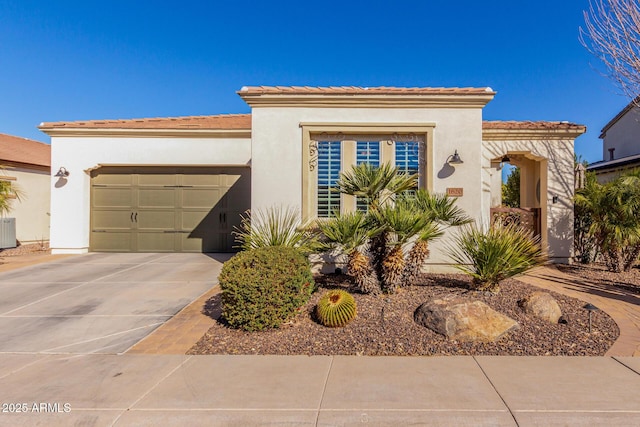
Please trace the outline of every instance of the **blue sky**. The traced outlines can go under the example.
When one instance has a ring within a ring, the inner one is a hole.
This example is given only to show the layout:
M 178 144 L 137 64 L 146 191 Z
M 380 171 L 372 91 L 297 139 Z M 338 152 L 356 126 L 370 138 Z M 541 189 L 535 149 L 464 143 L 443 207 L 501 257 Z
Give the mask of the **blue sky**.
M 112 0 L 108 2 L 0 0 L 0 132 L 48 142 L 48 137 L 35 128 L 42 121 L 78 120 L 197 115 L 249 112 L 249 107 L 234 93 L 244 85 L 457 86 L 490 86 L 499 93 L 483 112 L 486 120 L 566 120 L 587 125 L 588 133 L 577 140 L 576 152 L 591 162 L 602 158 L 599 130 L 628 103 L 611 82 L 596 71 L 602 67 L 579 43 L 578 32 L 588 0 L 487 1 L 445 0 L 351 2 L 347 0 L 314 2 L 270 1 L 184 1 L 178 2 Z

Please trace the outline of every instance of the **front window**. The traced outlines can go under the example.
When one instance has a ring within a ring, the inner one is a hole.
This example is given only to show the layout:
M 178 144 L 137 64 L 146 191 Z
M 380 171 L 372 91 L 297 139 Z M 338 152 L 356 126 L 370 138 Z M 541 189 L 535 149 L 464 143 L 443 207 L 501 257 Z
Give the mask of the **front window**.
M 318 178 L 317 201 L 317 216 L 320 218 L 326 218 L 334 216 L 333 214 L 340 211 L 340 194 L 337 190 L 336 183 L 339 178 L 341 167 L 341 145 L 340 141 L 318 141 Z

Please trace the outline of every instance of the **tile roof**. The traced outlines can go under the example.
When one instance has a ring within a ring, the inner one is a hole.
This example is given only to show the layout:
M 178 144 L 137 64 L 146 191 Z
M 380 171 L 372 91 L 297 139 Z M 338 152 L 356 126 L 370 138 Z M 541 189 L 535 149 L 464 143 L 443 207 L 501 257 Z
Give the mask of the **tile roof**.
M 583 130 L 587 128 L 583 125 L 562 121 L 483 121 L 483 130 L 560 130 Z
M 10 162 L 50 167 L 51 163 L 51 149 L 50 145 L 37 141 L 15 136 L 0 133 L 0 164 Z
M 70 128 L 76 129 L 81 128 L 108 129 L 191 129 L 218 130 L 251 130 L 251 114 L 226 114 L 224 115 L 198 116 L 170 117 L 164 118 L 150 118 L 106 120 L 75 121 L 65 122 L 44 122 L 38 127 L 43 130 Z
M 476 94 L 482 94 L 495 93 L 490 87 L 477 88 L 472 88 L 468 87 L 464 88 L 450 87 L 446 88 L 416 87 L 405 88 L 401 87 L 367 87 L 345 86 L 319 87 L 303 86 L 246 86 L 236 93 L 243 95 L 279 94 L 288 95 L 309 94 L 354 95 L 401 95 L 405 94 L 424 95 L 453 95 Z

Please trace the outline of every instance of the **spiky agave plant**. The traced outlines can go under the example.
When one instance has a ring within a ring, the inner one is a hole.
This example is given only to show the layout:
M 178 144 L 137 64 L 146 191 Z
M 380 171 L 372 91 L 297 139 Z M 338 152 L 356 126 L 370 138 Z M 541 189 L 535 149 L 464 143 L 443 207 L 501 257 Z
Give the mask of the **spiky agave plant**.
M 317 237 L 313 232 L 306 230 L 300 226 L 300 217 L 298 211 L 292 207 L 286 208 L 273 206 L 265 210 L 249 211 L 243 215 L 240 227 L 234 227 L 233 233 L 241 249 L 246 250 L 263 247 L 276 246 L 293 247 L 304 253 L 314 252 L 318 247 Z
M 498 222 L 493 224 L 485 230 L 473 224 L 465 226 L 455 238 L 454 245 L 448 248 L 448 255 L 456 263 L 455 267 L 473 278 L 473 289 L 498 293 L 500 282 L 544 263 L 546 259 L 542 251 L 539 238 L 532 236 L 530 232 L 514 224 L 505 225 Z
M 351 213 L 338 214 L 333 218 L 326 221 L 322 221 L 317 224 L 318 229 L 324 237 L 328 248 L 337 248 L 348 255 L 347 272 L 354 280 L 357 290 L 363 293 L 377 293 L 380 288 L 370 259 L 365 252 L 367 243 L 376 230 L 371 228 L 365 215 L 359 211 Z
M 398 203 L 393 206 L 385 206 L 370 213 L 377 223 L 381 224 L 383 230 L 388 233 L 389 239 L 387 243 L 389 247 L 388 251 L 385 255 L 381 265 L 382 275 L 382 289 L 388 293 L 393 293 L 400 286 L 406 264 L 403 247 L 412 237 L 426 229 L 429 220 L 424 216 L 409 208 L 403 203 Z
M 319 299 L 316 308 L 316 314 L 318 319 L 324 326 L 333 327 L 343 327 L 356 317 L 357 309 L 354 297 L 347 292 L 342 290 L 330 290 Z

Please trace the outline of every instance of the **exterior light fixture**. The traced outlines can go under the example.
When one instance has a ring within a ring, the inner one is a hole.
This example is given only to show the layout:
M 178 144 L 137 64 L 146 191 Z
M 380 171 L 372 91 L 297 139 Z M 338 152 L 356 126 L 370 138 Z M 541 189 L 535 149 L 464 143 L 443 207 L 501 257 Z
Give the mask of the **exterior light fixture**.
M 452 164 L 462 164 L 464 163 L 457 151 L 456 149 L 454 153 L 454 154 L 449 156 L 447 159 L 447 163 Z
M 56 174 L 54 175 L 55 177 L 64 178 L 68 177 L 70 174 L 66 169 L 65 167 L 60 167 Z
M 501 163 L 509 163 L 510 161 L 510 157 L 509 159 L 508 155 L 504 155 L 502 159 L 501 158 Z
M 589 321 L 589 334 L 591 334 L 592 328 L 592 312 L 599 310 L 599 308 L 590 303 L 588 303 L 582 307 L 588 311 Z

